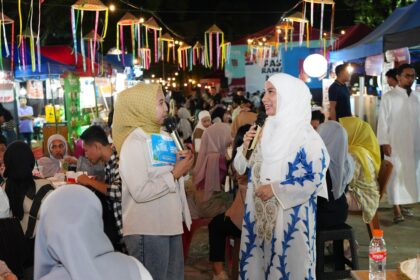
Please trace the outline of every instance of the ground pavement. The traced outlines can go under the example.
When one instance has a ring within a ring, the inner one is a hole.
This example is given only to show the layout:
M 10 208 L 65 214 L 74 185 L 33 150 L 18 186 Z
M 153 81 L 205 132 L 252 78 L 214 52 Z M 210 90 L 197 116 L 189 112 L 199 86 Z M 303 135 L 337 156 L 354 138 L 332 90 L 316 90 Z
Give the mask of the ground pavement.
M 414 205 L 413 208 L 415 216 L 407 219 L 403 222 L 399 224 L 394 224 L 392 207 L 385 202 L 387 198 L 384 198 L 381 203 L 379 213 L 381 227 L 384 231 L 384 238 L 386 242 L 388 251 L 387 268 L 396 268 L 399 262 L 406 259 L 415 257 L 417 253 L 420 253 L 420 204 Z M 211 279 L 212 274 L 210 264 L 208 260 L 208 232 L 206 227 L 197 230 L 192 241 L 189 258 L 186 262 L 185 267 L 185 280 L 206 280 Z M 353 227 L 359 246 L 358 252 L 360 269 L 368 269 L 368 254 L 369 238 L 366 227 L 362 220 L 361 216 L 349 216 L 347 223 Z

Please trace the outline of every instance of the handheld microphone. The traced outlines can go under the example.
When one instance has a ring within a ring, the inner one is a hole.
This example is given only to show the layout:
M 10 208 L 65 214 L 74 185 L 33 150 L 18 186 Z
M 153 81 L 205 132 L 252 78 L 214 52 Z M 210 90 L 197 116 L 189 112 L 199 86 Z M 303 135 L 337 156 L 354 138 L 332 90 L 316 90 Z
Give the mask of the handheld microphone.
M 176 147 L 178 151 L 181 151 L 185 150 L 180 137 L 176 129 L 177 125 L 175 118 L 171 117 L 169 117 L 164 120 L 164 125 L 168 133 L 170 133 L 171 137 L 175 143 Z
M 248 161 L 251 156 L 251 155 L 255 148 L 258 142 L 261 131 L 267 117 L 265 111 L 261 111 L 258 115 L 256 120 L 255 125 L 257 125 L 256 134 L 254 138 L 252 140 L 249 147 L 248 148 L 245 156 Z

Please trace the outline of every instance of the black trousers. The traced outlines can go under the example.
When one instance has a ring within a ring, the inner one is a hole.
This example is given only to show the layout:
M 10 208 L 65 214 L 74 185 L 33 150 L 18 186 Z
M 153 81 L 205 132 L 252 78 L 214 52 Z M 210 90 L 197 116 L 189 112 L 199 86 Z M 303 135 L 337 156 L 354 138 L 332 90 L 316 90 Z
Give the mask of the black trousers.
M 240 237 L 241 235 L 241 230 L 239 230 L 229 217 L 226 217 L 224 213 L 223 213 L 214 217 L 208 226 L 209 232 L 209 258 L 211 262 L 225 262 L 225 254 L 226 238 L 227 236 Z

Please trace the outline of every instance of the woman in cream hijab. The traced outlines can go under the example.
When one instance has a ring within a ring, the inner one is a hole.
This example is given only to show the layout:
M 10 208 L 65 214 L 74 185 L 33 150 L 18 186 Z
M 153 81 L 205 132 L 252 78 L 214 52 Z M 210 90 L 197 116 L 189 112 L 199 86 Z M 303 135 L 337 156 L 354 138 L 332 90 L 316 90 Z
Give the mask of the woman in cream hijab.
M 260 143 L 247 163 L 243 153 L 238 153 L 235 159 L 235 170 L 245 172 L 244 165 L 251 168 L 250 181 L 247 192 L 241 242 L 240 271 L 241 279 L 315 279 L 316 250 L 315 246 L 316 236 L 316 212 L 317 196 L 327 197 L 325 177 L 329 162 L 328 153 L 319 135 L 310 125 L 311 117 L 311 95 L 308 88 L 303 81 L 286 74 L 277 74 L 270 77 L 265 85 L 265 95 L 263 101 L 268 117 L 266 121 Z M 255 134 L 255 130 L 250 130 L 244 138 L 243 152 L 245 152 L 251 139 Z
M 183 175 L 187 174 L 193 163 L 193 157 L 190 151 L 178 153 L 175 165 L 165 164 L 157 166 L 153 165 L 151 160 L 152 156 L 149 146 L 151 134 L 166 134 L 160 130 L 168 111 L 162 90 L 160 85 L 141 83 L 120 93 L 115 106 L 113 129 L 113 140 L 120 157 L 119 170 L 122 182 L 122 207 L 124 240 L 129 254 L 141 261 L 149 271 L 154 279 L 184 279 L 182 247 L 183 220 L 189 229 L 191 219 L 185 195 Z

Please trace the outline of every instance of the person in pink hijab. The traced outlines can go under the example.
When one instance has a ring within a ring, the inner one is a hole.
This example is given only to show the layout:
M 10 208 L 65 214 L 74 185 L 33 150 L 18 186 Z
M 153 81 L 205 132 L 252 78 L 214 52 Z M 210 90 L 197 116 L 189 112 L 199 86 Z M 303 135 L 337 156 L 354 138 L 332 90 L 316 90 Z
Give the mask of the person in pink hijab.
M 216 123 L 206 129 L 202 137 L 201 146 L 193 173 L 193 182 L 196 188 L 195 197 L 195 206 L 191 207 L 196 209 L 199 212 L 192 215 L 196 217 L 213 217 L 218 214 L 222 213 L 227 209 L 231 202 L 229 197 L 226 193 L 222 192 L 222 184 L 224 183 L 227 172 L 226 155 L 226 151 L 232 140 L 229 126 L 223 123 Z

